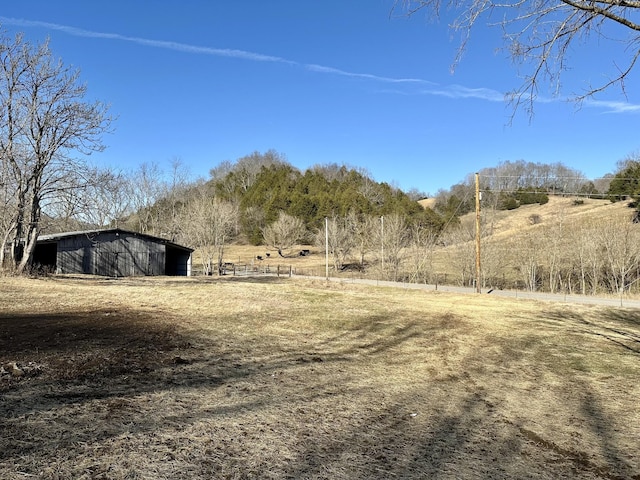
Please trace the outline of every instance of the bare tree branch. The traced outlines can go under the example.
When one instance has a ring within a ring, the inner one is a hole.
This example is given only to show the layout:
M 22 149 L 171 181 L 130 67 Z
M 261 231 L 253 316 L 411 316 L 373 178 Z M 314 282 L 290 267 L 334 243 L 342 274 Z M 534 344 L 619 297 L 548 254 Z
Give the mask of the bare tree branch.
M 637 19 L 640 1 L 634 0 L 520 0 L 503 2 L 491 0 L 450 0 L 444 5 L 438 0 L 396 0 L 392 11 L 404 9 L 405 15 L 414 15 L 419 11 L 424 11 L 431 16 L 439 16 L 442 9 L 446 7 L 459 13 L 451 28 L 463 34 L 454 63 L 454 67 L 460 61 L 473 30 L 482 24 L 502 27 L 505 47 L 510 53 L 512 60 L 524 71 L 522 84 L 506 96 L 516 111 L 522 106 L 531 116 L 542 85 L 548 85 L 556 96 L 560 91 L 560 79 L 567 70 L 571 50 L 580 45 L 584 45 L 593 37 L 605 42 L 615 42 L 621 44 L 621 54 L 626 57 L 621 66 L 612 58 L 612 71 L 607 80 L 599 84 L 586 86 L 584 92 L 571 94 L 569 99 L 579 103 L 597 94 L 616 86 L 625 94 L 625 81 L 635 66 L 640 55 L 640 23 Z M 501 19 L 496 22 L 490 19 L 499 14 Z

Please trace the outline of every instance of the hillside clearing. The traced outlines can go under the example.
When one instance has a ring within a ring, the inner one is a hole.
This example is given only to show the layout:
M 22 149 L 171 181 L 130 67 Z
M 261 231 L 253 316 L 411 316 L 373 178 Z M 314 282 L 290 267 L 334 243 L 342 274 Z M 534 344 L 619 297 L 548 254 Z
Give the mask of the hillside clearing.
M 0 415 L 0 478 L 107 478 L 111 479 L 280 478 L 640 478 L 640 410 L 640 314 L 635 310 L 552 304 L 496 298 L 270 278 L 143 278 L 114 280 L 85 277 L 0 280 Z M 9 373 L 13 362 L 23 375 Z

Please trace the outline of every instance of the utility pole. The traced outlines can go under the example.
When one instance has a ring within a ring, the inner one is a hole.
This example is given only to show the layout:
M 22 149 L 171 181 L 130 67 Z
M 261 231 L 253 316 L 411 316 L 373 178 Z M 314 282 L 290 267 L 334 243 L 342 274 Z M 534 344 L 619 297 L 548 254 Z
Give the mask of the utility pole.
M 381 216 L 381 275 L 384 280 L 384 216 Z
M 328 219 L 329 218 L 325 217 L 325 267 L 326 279 L 328 282 L 329 278 L 329 242 L 328 223 Z
M 480 199 L 479 177 L 479 173 L 475 173 L 475 193 L 476 215 L 476 243 L 475 247 L 476 251 L 476 276 L 475 280 L 476 284 L 476 292 L 481 294 L 481 234 L 480 211 Z

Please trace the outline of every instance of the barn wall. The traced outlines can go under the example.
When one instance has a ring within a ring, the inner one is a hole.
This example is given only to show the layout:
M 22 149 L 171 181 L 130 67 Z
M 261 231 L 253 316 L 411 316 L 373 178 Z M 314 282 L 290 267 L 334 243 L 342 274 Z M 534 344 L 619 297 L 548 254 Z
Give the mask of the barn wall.
M 124 276 L 165 275 L 166 248 L 164 244 L 147 237 L 140 237 L 124 232 L 101 232 L 93 234 L 85 234 L 62 238 L 58 241 L 57 264 L 57 272 L 62 273 L 84 273 L 108 276 Z

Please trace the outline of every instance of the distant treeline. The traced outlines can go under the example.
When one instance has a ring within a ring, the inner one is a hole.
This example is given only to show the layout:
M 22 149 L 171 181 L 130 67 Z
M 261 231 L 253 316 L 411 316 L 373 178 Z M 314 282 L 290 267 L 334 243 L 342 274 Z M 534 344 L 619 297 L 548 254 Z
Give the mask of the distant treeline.
M 618 199 L 623 188 L 613 196 L 609 196 L 609 186 L 614 176 L 610 174 L 600 179 L 588 180 L 583 173 L 565 166 L 560 163 L 547 164 L 520 161 L 505 161 L 494 167 L 479 170 L 479 179 L 482 203 L 486 207 L 501 210 L 512 210 L 526 204 L 546 204 L 550 195 L 561 195 L 581 197 Z M 466 180 L 445 190 L 441 190 L 437 193 L 433 208 L 438 214 L 447 219 L 454 219 L 475 209 L 475 176 L 469 176 Z

